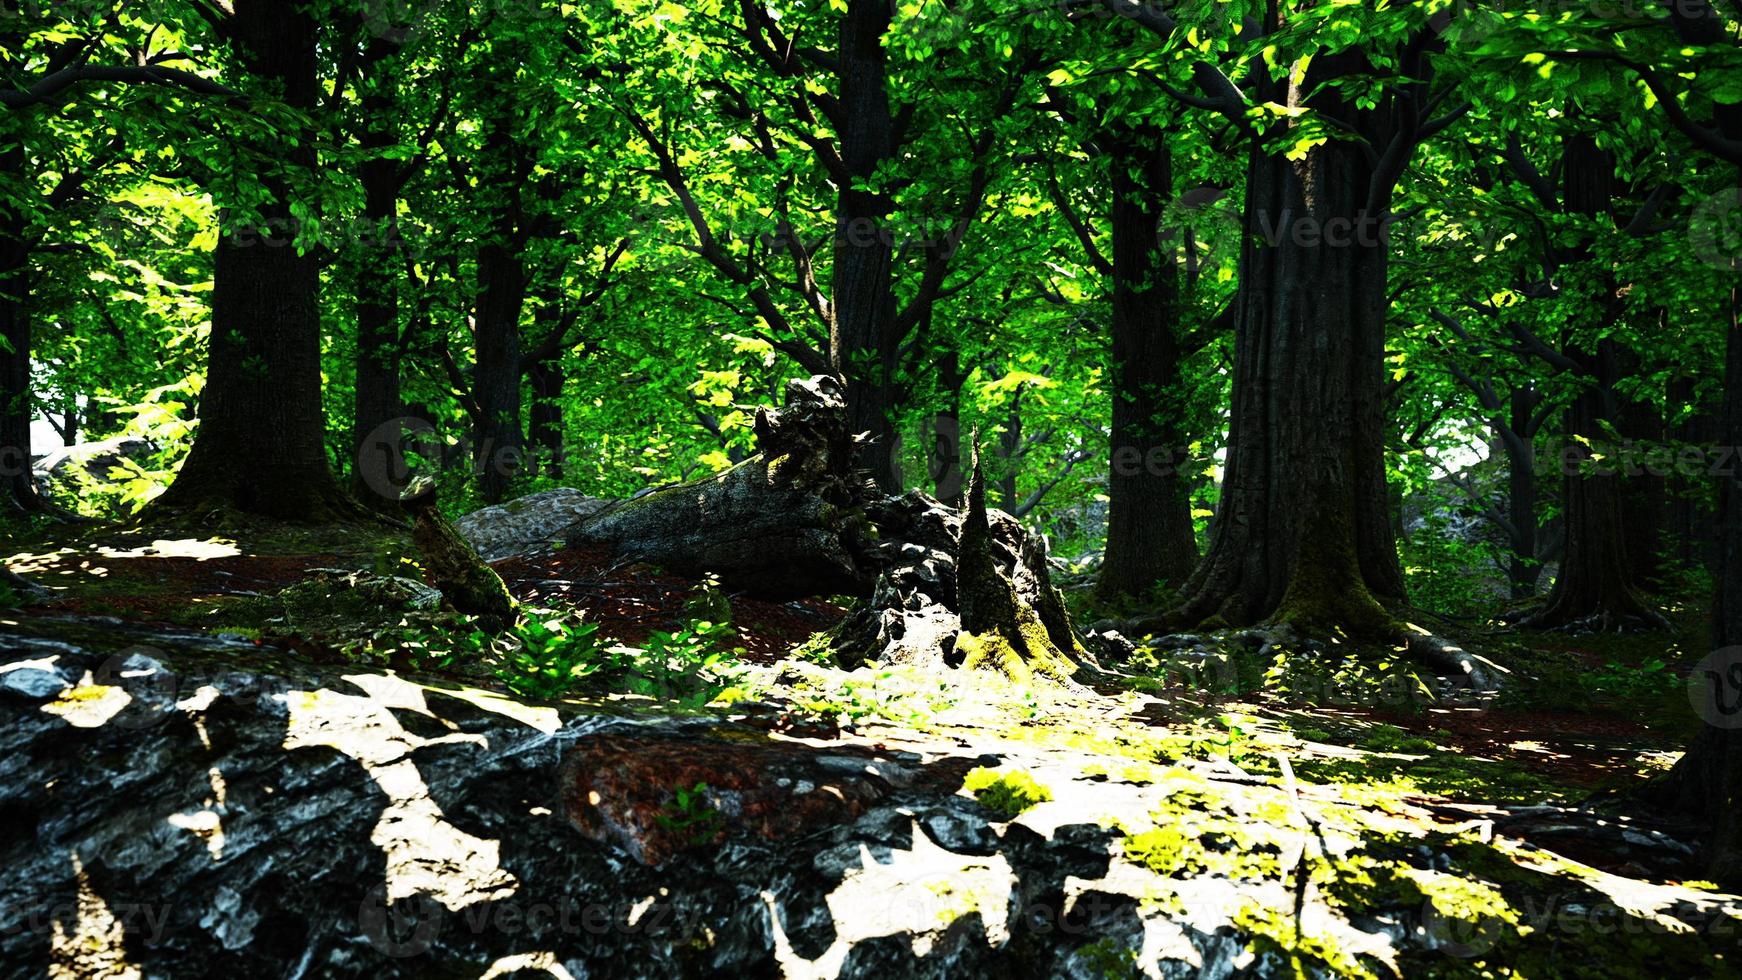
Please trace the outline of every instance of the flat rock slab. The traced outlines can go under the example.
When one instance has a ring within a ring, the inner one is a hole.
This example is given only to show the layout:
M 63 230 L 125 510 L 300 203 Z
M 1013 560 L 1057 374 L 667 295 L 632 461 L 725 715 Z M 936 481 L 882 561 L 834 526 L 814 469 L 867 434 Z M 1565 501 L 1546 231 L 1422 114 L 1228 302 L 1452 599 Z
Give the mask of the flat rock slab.
M 611 506 L 614 502 L 589 496 L 571 488 L 559 488 L 529 495 L 502 504 L 481 509 L 456 520 L 455 528 L 486 561 L 493 561 L 535 551 L 562 540 L 573 528 Z

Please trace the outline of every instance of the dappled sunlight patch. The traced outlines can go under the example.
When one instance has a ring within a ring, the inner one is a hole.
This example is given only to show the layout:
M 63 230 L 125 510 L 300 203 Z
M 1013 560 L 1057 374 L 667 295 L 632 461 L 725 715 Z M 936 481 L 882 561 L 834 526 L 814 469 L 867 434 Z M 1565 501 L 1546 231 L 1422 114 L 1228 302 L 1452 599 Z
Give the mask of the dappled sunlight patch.
M 221 537 L 208 539 L 187 538 L 183 539 L 155 539 L 149 544 L 127 549 L 99 545 L 94 551 L 101 556 L 114 559 L 145 558 L 185 558 L 197 560 L 207 560 L 219 558 L 240 557 L 243 553 L 235 540 Z
M 519 886 L 515 878 L 500 867 L 500 843 L 467 834 L 446 820 L 409 754 L 415 749 L 444 744 L 486 744 L 484 736 L 457 732 L 429 739 L 407 731 L 388 709 L 422 707 L 422 698 L 403 681 L 358 675 L 347 679 L 365 688 L 378 687 L 382 697 L 348 695 L 329 690 L 293 691 L 281 696 L 290 710 L 283 747 L 329 746 L 358 761 L 388 799 L 370 838 L 385 853 L 386 898 L 391 901 L 427 894 L 450 910 L 512 895 Z
M 574 980 L 573 976 L 556 957 L 554 953 L 547 951 L 515 954 L 497 959 L 487 967 L 477 980 L 495 980 L 500 977 L 508 977 L 527 972 L 538 971 L 558 980 Z
M 214 809 L 200 809 L 185 813 L 172 814 L 166 818 L 170 825 L 186 831 L 201 839 L 205 844 L 213 861 L 222 860 L 225 840 L 220 814 Z
M 93 890 L 82 861 L 76 853 L 69 853 L 77 886 L 77 895 L 73 921 L 55 920 L 51 927 L 48 975 L 53 980 L 81 980 L 101 976 L 107 980 L 139 980 L 144 974 L 126 959 L 124 925 L 111 910 L 107 902 Z
M 911 835 L 912 848 L 875 854 L 861 843 L 858 863 L 825 899 L 834 923 L 835 940 L 818 958 L 806 959 L 796 955 L 787 936 L 783 912 L 770 891 L 761 893 L 769 914 L 777 961 L 786 977 L 837 977 L 851 949 L 866 940 L 887 936 L 909 936 L 915 957 L 928 956 L 938 935 L 966 916 L 977 915 L 987 944 L 998 947 L 1010 939 L 1009 900 L 1017 879 L 1008 861 L 1000 855 L 982 857 L 955 853 L 934 844 L 915 822 Z
M 40 706 L 40 710 L 59 717 L 69 725 L 82 728 L 95 728 L 106 724 L 123 710 L 133 701 L 132 696 L 122 687 L 95 683 L 88 670 L 78 684 L 62 691 L 56 699 Z
M 14 572 L 28 577 L 37 575 L 59 564 L 64 557 L 75 555 L 79 552 L 69 547 L 40 553 L 20 552 L 6 557 L 0 561 Z

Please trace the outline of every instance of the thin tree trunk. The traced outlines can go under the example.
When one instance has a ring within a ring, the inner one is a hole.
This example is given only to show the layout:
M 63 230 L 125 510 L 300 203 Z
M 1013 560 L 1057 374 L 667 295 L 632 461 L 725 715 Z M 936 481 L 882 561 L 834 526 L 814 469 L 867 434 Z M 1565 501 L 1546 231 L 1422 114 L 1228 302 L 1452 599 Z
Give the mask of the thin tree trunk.
M 1102 597 L 1143 596 L 1159 583 L 1181 586 L 1190 575 L 1197 558 L 1188 487 L 1180 470 L 1184 462 L 1183 407 L 1180 389 L 1180 352 L 1173 323 L 1178 313 L 1177 278 L 1172 254 L 1162 254 L 1161 204 L 1172 199 L 1171 154 L 1159 135 L 1132 134 L 1113 143 L 1111 156 L 1113 300 L 1112 309 L 1112 410 L 1107 541 L 1097 589 Z
M 961 506 L 963 502 L 963 477 L 961 466 L 960 402 L 962 389 L 968 375 L 961 369 L 959 352 L 951 350 L 941 356 L 938 363 L 939 383 L 945 396 L 945 406 L 932 416 L 930 465 L 936 496 L 940 501 L 951 506 Z
M 1520 384 L 1512 388 L 1510 395 L 1511 422 L 1508 430 L 1502 433 L 1508 464 L 1508 506 L 1511 531 L 1509 544 L 1512 554 L 1509 566 L 1511 593 L 1516 599 L 1535 595 L 1539 568 L 1536 557 L 1537 525 L 1535 508 L 1537 479 L 1533 418 L 1542 398 L 1530 385 Z
M 200 405 L 200 425 L 192 447 L 173 485 L 152 505 L 157 513 L 233 510 L 286 520 L 321 521 L 360 513 L 332 475 L 325 453 L 320 361 L 319 270 L 314 254 L 300 254 L 291 242 L 298 224 L 290 209 L 294 189 L 273 169 L 263 169 L 259 179 L 271 198 L 259 208 L 266 223 L 259 227 L 237 226 L 229 215 L 215 251 L 212 320 L 207 378 Z M 274 0 L 236 0 L 226 28 L 244 65 L 295 108 L 312 112 L 317 102 L 316 26 L 301 4 Z M 248 147 L 257 155 L 311 175 L 316 161 L 312 143 L 302 133 Z
M 1685 473 L 1682 463 L 1672 461 L 1669 485 L 1670 509 L 1669 520 L 1670 534 L 1675 544 L 1674 557 L 1683 564 L 1711 566 L 1714 557 L 1711 543 L 1715 538 L 1712 483 L 1704 465 Z M 1706 405 L 1699 405 L 1689 417 L 1675 427 L 1671 435 L 1674 444 L 1700 447 L 1716 445 L 1718 435 L 1718 417 Z M 1694 403 L 1697 391 L 1696 377 L 1682 374 L 1671 381 L 1668 396 L 1671 405 Z
M 899 493 L 902 488 L 893 415 L 898 338 L 895 334 L 895 300 L 892 284 L 892 243 L 887 223 L 892 204 L 885 195 L 859 187 L 860 182 L 872 180 L 879 165 L 893 156 L 894 126 L 888 94 L 886 61 L 882 41 L 890 25 L 891 8 L 887 0 L 849 0 L 841 21 L 838 51 L 841 115 L 840 152 L 849 180 L 839 188 L 832 289 L 831 362 L 846 379 L 849 423 L 855 433 L 870 434 L 860 450 L 858 463 L 885 492 Z
M 35 511 L 42 507 L 32 474 L 31 415 L 32 400 L 30 366 L 32 348 L 28 304 L 30 283 L 29 254 L 23 217 L 0 200 L 0 510 Z M 16 176 L 22 171 L 24 155 L 22 147 L 13 147 L 0 154 L 0 172 Z
M 527 374 L 533 400 L 529 409 L 529 437 L 547 476 L 560 479 L 564 471 L 563 425 L 561 399 L 565 379 L 559 356 L 536 361 L 528 367 Z
M 401 238 L 396 215 L 401 185 L 397 161 L 378 155 L 396 143 L 394 120 L 395 73 L 379 69 L 391 51 L 384 43 L 375 43 L 367 50 L 360 74 L 366 86 L 360 105 L 366 128 L 360 144 L 369 157 L 362 165 L 360 175 L 364 198 L 363 216 L 369 232 L 352 246 L 359 250 L 356 272 L 357 321 L 357 359 L 355 364 L 352 491 L 367 504 L 388 503 L 366 480 L 371 460 L 390 458 L 399 451 L 403 431 L 398 422 L 404 415 L 401 394 L 401 347 L 398 324 L 398 275 Z
M 499 107 L 486 143 L 485 154 L 505 168 L 491 190 L 494 213 L 489 238 L 481 244 L 477 258 L 478 305 L 475 316 L 476 356 L 474 395 L 477 406 L 475 458 L 481 495 L 487 503 L 501 502 L 522 461 L 520 319 L 527 286 L 522 251 L 525 239 L 519 182 L 524 173 L 523 155 L 503 113 L 507 107 Z
M 1353 633 L 1394 634 L 1396 625 L 1377 599 L 1402 600 L 1404 592 L 1390 519 L 1383 458 L 1385 432 L 1383 370 L 1387 259 L 1383 214 L 1368 211 L 1373 165 L 1359 142 L 1333 139 L 1294 161 L 1268 155 L 1260 144 L 1251 150 L 1236 319 L 1236 352 L 1231 435 L 1223 492 L 1209 552 L 1184 589 L 1185 603 L 1168 618 L 1194 622 L 1212 618 L 1234 625 L 1274 618 L 1312 628 L 1340 627 Z M 1390 127 L 1385 108 L 1361 109 L 1325 89 L 1308 101 L 1353 126 L 1369 145 L 1386 145 Z M 1316 57 L 1306 79 L 1286 97 L 1297 101 L 1325 78 L 1362 69 L 1358 55 Z
M 1023 428 L 1021 412 L 1022 391 L 1018 389 L 1013 395 L 1009 404 L 1006 424 L 1000 436 L 999 455 L 1002 462 L 998 484 L 1001 509 L 1013 515 L 1020 502 L 1017 486 L 1023 436 Z

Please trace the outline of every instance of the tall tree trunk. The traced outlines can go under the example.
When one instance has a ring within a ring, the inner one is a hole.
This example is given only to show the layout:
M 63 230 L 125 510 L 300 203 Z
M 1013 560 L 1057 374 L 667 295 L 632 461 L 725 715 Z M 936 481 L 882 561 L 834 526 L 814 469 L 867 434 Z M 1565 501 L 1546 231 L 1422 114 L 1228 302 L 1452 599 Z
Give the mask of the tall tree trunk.
M 216 245 L 208 374 L 200 405 L 200 425 L 192 447 L 173 485 L 152 505 L 157 513 L 228 509 L 286 520 L 315 521 L 360 513 L 333 476 L 325 454 L 320 361 L 319 270 L 314 254 L 300 254 L 290 241 L 298 225 L 290 204 L 297 189 L 275 168 L 263 167 L 259 180 L 271 198 L 259 209 L 265 221 L 261 227 L 236 226 L 227 212 L 225 232 Z M 316 26 L 302 4 L 277 0 L 235 0 L 226 32 L 247 70 L 280 93 L 289 106 L 311 113 L 317 102 Z M 271 142 L 264 139 L 247 147 L 261 159 L 275 161 L 312 179 L 316 161 L 312 142 L 302 133 Z
M 357 322 L 357 357 L 355 365 L 352 492 L 371 506 L 388 502 L 366 480 L 371 460 L 391 458 L 399 451 L 403 431 L 397 420 L 404 416 L 401 394 L 401 347 L 398 324 L 398 272 L 402 242 L 396 216 L 401 186 L 397 161 L 379 155 L 397 142 L 393 117 L 395 80 L 393 72 L 379 69 L 391 51 L 383 41 L 369 47 L 360 73 L 366 88 L 360 104 L 366 129 L 360 143 L 369 158 L 360 166 L 367 234 L 352 246 L 359 250 L 356 272 Z
M 1307 626 L 1392 635 L 1396 626 L 1377 599 L 1402 600 L 1404 591 L 1389 514 L 1383 458 L 1385 432 L 1383 370 L 1387 259 L 1383 212 L 1369 210 L 1373 164 L 1360 142 L 1332 139 L 1293 161 L 1268 154 L 1257 139 L 1249 157 L 1245 219 L 1247 235 L 1240 259 L 1231 435 L 1222 496 L 1208 553 L 1186 586 L 1184 604 L 1168 618 L 1194 622 L 1214 617 L 1233 625 L 1271 618 Z M 1350 124 L 1368 145 L 1388 145 L 1391 127 L 1386 106 L 1364 110 L 1319 87 L 1324 79 L 1364 69 L 1358 54 L 1315 58 L 1306 78 L 1285 97 L 1295 104 L 1316 90 L 1308 104 Z
M 893 415 L 898 346 L 892 276 L 893 245 L 887 221 L 892 205 L 887 196 L 858 186 L 872 179 L 879 165 L 894 155 L 894 124 L 890 109 L 883 39 L 889 28 L 892 6 L 885 0 L 848 0 L 846 13 L 841 17 L 839 44 L 840 153 L 849 181 L 839 188 L 832 288 L 831 362 L 846 377 L 849 424 L 854 432 L 870 434 L 859 453 L 859 464 L 884 491 L 898 494 L 902 488 Z
M 1665 556 L 1667 508 L 1667 482 L 1662 471 L 1649 456 L 1649 451 L 1663 444 L 1666 434 L 1662 412 L 1651 401 L 1617 397 L 1615 429 L 1627 443 L 1618 454 L 1623 463 L 1620 478 L 1621 507 L 1625 517 L 1623 528 L 1626 552 L 1634 581 L 1648 585 L 1660 584 Z M 1620 351 L 1620 367 L 1622 375 L 1637 376 L 1640 372 L 1640 358 L 1636 352 L 1625 348 Z M 1660 309 L 1650 314 L 1660 328 L 1667 331 L 1666 311 Z
M 1109 516 L 1104 560 L 1096 589 L 1102 597 L 1142 596 L 1159 583 L 1182 585 L 1190 575 L 1197 558 L 1187 483 L 1184 478 L 1183 400 L 1180 390 L 1180 354 L 1174 322 L 1178 312 L 1177 277 L 1172 253 L 1162 254 L 1162 203 L 1172 200 L 1171 156 L 1159 134 L 1131 134 L 1113 143 L 1111 156 L 1113 301 L 1112 306 L 1112 399 Z
M 1712 685 L 1702 715 L 1706 724 L 1692 741 L 1689 750 L 1657 788 L 1675 812 L 1698 815 L 1712 831 L 1706 845 L 1707 878 L 1730 884 L 1742 882 L 1742 724 L 1742 684 L 1737 683 L 1742 665 L 1742 535 L 1742 468 L 1733 461 L 1721 472 L 1717 500 L 1717 530 L 1714 569 L 1716 591 L 1713 604 L 1711 653 L 1698 676 Z M 1742 446 L 1742 290 L 1733 285 L 1728 294 L 1728 331 L 1723 405 L 1717 443 L 1729 447 Z M 1708 9 L 1673 5 L 1672 18 L 1685 42 L 1711 45 L 1721 36 L 1722 22 Z M 1742 105 L 1719 105 L 1712 110 L 1714 119 L 1726 139 L 1742 140 Z M 1742 168 L 1734 169 L 1732 187 L 1742 188 Z M 1729 270 L 1734 273 L 1738 265 L 1733 255 Z
M 0 510 L 33 511 L 41 509 L 41 500 L 32 477 L 31 413 L 31 330 L 28 305 L 30 283 L 29 250 L 24 217 L 0 199 Z M 22 178 L 24 151 L 19 145 L 0 151 L 0 173 Z
M 960 405 L 962 389 L 968 377 L 961 367 L 959 352 L 953 349 L 941 355 L 938 364 L 939 385 L 945 396 L 944 407 L 934 414 L 931 423 L 930 469 L 934 484 L 934 495 L 942 502 L 951 506 L 961 506 L 963 502 L 963 476 L 961 466 L 961 442 Z
M 1708 878 L 1727 883 L 1742 881 L 1742 725 L 1738 725 L 1742 686 L 1736 682 L 1742 671 L 1742 470 L 1733 466 L 1723 473 L 1718 491 L 1718 530 L 1711 644 L 1715 652 L 1699 667 L 1693 680 L 1709 683 L 1701 712 L 1705 725 L 1694 738 L 1686 754 L 1654 789 L 1664 804 L 1675 812 L 1698 815 L 1712 831 L 1707 846 Z M 1742 446 L 1742 318 L 1742 291 L 1732 289 L 1720 440 L 1726 446 Z
M 1008 408 L 1006 424 L 1000 436 L 998 454 L 1002 462 L 998 484 L 1001 509 L 1013 516 L 1020 502 L 1017 487 L 1022 454 L 1023 428 L 1021 411 L 1022 391 L 1020 387 L 1012 396 Z
M 1555 584 L 1545 605 L 1523 624 L 1535 628 L 1576 627 L 1618 630 L 1666 625 L 1660 616 L 1648 607 L 1637 590 L 1637 571 L 1626 548 L 1620 470 L 1612 467 L 1591 468 L 1592 445 L 1608 440 L 1602 424 L 1617 419 L 1614 386 L 1620 375 L 1620 352 L 1613 340 L 1605 338 L 1592 350 L 1567 349 L 1566 356 L 1578 365 L 1586 385 L 1566 412 L 1567 444 L 1562 453 L 1564 549 Z M 1568 135 L 1563 150 L 1563 208 L 1569 213 L 1594 218 L 1610 214 L 1613 192 L 1614 158 L 1586 134 Z M 1601 290 L 1598 306 L 1609 317 L 1620 316 L 1613 284 L 1605 279 L 1591 288 Z M 1568 263 L 1588 260 L 1587 247 L 1573 248 Z
M 1571 626 L 1600 629 L 1622 629 L 1662 623 L 1637 594 L 1624 531 L 1621 482 L 1614 470 L 1590 471 L 1592 451 L 1581 439 L 1597 442 L 1605 438 L 1598 420 L 1612 417 L 1607 379 L 1612 377 L 1612 351 L 1585 359 L 1599 381 L 1581 393 L 1567 410 L 1568 441 L 1560 458 L 1563 465 L 1563 515 L 1566 539 L 1556 580 L 1545 606 L 1525 623 L 1540 628 Z
M 475 458 L 481 495 L 489 503 L 501 502 L 522 461 L 520 320 L 527 284 L 522 254 L 525 238 L 519 183 L 525 172 L 523 154 L 510 127 L 506 106 L 500 106 L 492 119 L 485 152 L 500 170 L 490 190 L 493 215 L 489 236 L 480 246 L 477 258 L 478 303 L 475 318 L 476 346 L 474 393 L 477 406 Z
M 1682 464 L 1672 462 L 1669 489 L 1670 504 L 1669 529 L 1674 545 L 1674 558 L 1682 564 L 1711 566 L 1713 559 L 1712 544 L 1715 534 L 1711 478 L 1704 464 L 1687 473 Z M 1673 444 L 1702 447 L 1716 445 L 1718 440 L 1718 416 L 1703 404 L 1673 429 L 1671 435 Z M 1697 396 L 1697 377 L 1685 374 L 1672 379 L 1669 389 L 1669 404 L 1692 404 Z
M 564 451 L 561 397 L 565 379 L 559 356 L 537 360 L 528 366 L 527 375 L 533 399 L 529 409 L 529 438 L 547 475 L 559 479 L 564 473 Z
M 1509 575 L 1512 596 L 1517 599 L 1535 595 L 1539 569 L 1536 552 L 1538 531 L 1535 510 L 1537 483 L 1533 417 L 1541 401 L 1541 396 L 1531 385 L 1519 384 L 1512 388 L 1509 401 L 1511 420 L 1510 427 L 1501 431 L 1508 462 L 1508 518 L 1511 525 Z

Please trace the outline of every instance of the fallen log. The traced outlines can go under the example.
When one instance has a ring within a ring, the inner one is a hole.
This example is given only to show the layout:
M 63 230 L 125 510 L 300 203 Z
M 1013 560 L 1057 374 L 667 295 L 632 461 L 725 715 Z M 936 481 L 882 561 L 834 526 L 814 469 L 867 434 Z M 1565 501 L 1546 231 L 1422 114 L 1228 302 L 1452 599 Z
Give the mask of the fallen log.
M 758 453 L 720 475 L 658 490 L 614 506 L 581 523 L 567 538 L 571 546 L 606 546 L 624 560 L 645 561 L 687 576 L 718 575 L 726 588 L 774 598 L 847 595 L 861 600 L 853 613 L 831 633 L 832 649 L 842 663 L 888 662 L 995 667 L 1016 675 L 1070 676 L 1088 658 L 1048 572 L 1045 543 L 1007 514 L 985 508 L 983 494 L 968 515 L 916 490 L 895 498 L 880 493 L 852 467 L 853 439 L 847 428 L 843 387 L 831 376 L 789 382 L 784 409 L 760 409 L 755 424 Z
M 774 598 L 863 594 L 875 574 L 867 562 L 871 544 L 863 513 L 866 491 L 854 478 L 850 468 L 852 440 L 846 429 L 845 400 L 840 383 L 830 376 L 789 382 L 784 410 L 759 409 L 755 423 L 758 453 L 728 470 L 703 480 L 667 487 L 620 503 L 583 522 L 567 537 L 570 546 L 605 545 L 626 559 L 645 561 L 682 575 L 716 574 L 727 587 Z

